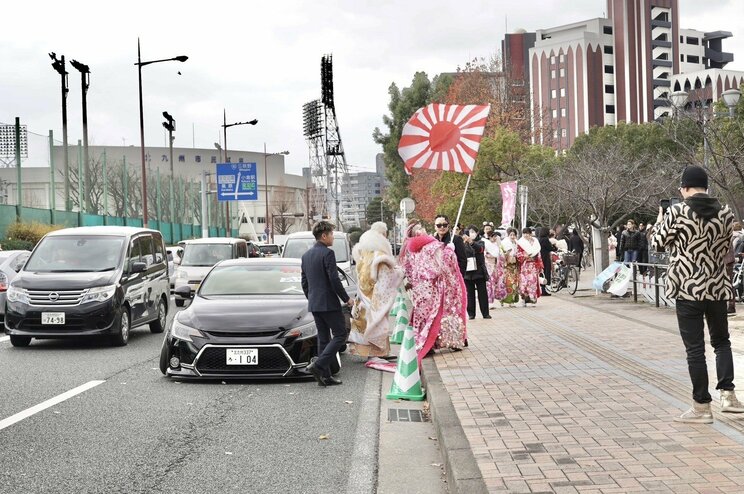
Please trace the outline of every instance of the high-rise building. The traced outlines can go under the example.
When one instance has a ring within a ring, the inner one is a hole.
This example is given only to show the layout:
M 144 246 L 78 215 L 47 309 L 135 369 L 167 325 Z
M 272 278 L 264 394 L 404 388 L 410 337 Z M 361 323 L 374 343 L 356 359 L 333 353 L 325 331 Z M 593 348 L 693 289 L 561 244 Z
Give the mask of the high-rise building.
M 340 218 L 345 227 L 356 226 L 362 227 L 380 219 L 378 218 L 367 218 L 366 215 L 367 206 L 372 199 L 376 197 L 381 196 L 384 189 L 384 176 L 376 172 L 359 172 L 346 174 L 341 182 Z
M 529 56 L 527 80 L 530 88 L 531 118 L 533 141 L 553 146 L 558 152 L 569 148 L 579 134 L 586 133 L 592 127 L 626 122 L 647 123 L 672 114 L 670 99 L 671 92 L 682 90 L 689 92 L 689 102 L 705 105 L 718 99 L 723 91 L 738 87 L 744 80 L 744 72 L 725 70 L 725 65 L 733 61 L 733 54 L 722 51 L 722 40 L 732 35 L 725 31 L 705 32 L 680 28 L 678 0 L 607 0 L 607 18 L 597 18 L 535 31 L 533 44 L 528 49 Z M 519 32 L 504 38 L 505 66 L 524 67 L 524 50 L 531 42 L 529 33 Z

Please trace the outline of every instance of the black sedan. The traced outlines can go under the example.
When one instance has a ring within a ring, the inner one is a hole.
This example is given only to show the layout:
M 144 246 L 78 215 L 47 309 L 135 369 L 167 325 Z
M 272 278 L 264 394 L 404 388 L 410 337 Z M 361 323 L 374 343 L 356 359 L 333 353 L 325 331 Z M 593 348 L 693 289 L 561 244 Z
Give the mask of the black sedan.
M 229 378 L 269 378 L 298 376 L 307 377 L 304 369 L 317 351 L 317 330 L 311 313 L 307 312 L 307 302 L 301 287 L 301 264 L 299 259 L 275 258 L 226 260 L 215 265 L 205 278 L 194 295 L 187 286 L 177 288 L 180 295 L 192 301 L 187 309 L 176 314 L 165 335 L 160 358 L 160 370 L 168 377 L 222 379 Z M 339 275 L 351 297 L 357 292 L 355 286 L 340 269 Z

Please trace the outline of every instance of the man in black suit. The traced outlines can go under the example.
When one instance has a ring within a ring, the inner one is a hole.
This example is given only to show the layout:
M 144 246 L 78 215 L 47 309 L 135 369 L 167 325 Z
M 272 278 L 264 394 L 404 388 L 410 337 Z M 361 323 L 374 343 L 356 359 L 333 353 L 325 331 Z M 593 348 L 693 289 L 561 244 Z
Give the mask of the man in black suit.
M 319 386 L 339 385 L 343 382 L 331 376 L 330 364 L 346 341 L 347 335 L 340 299 L 352 307 L 353 301 L 346 292 L 339 278 L 335 255 L 333 250 L 329 248 L 333 243 L 333 225 L 326 221 L 320 221 L 312 228 L 316 243 L 301 258 L 301 284 L 308 301 L 308 309 L 313 315 L 317 329 L 318 358 L 307 366 L 306 370 L 314 376 Z
M 463 239 L 460 235 L 453 235 L 450 230 L 449 221 L 447 215 L 440 214 L 435 217 L 435 226 L 436 230 L 434 235 L 436 239 L 448 245 L 452 242 L 457 259 L 458 266 L 462 276 L 465 276 L 467 264 L 467 256 L 465 251 L 465 247 Z

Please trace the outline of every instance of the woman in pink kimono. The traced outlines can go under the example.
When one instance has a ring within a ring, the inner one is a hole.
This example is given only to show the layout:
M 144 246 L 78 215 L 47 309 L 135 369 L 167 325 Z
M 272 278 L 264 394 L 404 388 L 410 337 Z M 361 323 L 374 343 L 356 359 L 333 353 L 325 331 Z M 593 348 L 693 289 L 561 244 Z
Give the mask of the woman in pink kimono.
M 536 304 L 541 292 L 540 288 L 539 277 L 544 268 L 540 254 L 541 248 L 538 240 L 533 237 L 530 228 L 523 228 L 523 235 L 517 243 L 517 258 L 519 265 L 520 274 L 519 281 L 519 292 L 522 298 L 522 306 L 526 306 L 527 302 Z
M 498 233 L 490 230 L 484 240 L 485 254 L 485 258 L 488 275 L 487 285 L 488 299 L 489 304 L 493 304 L 497 298 L 498 276 L 498 265 L 502 256 L 500 248 L 500 237 Z
M 421 229 L 419 225 L 411 225 L 408 233 L 412 235 L 406 242 L 404 252 L 401 256 L 407 279 L 411 286 L 411 298 L 414 309 L 412 320 L 418 357 L 419 361 L 436 348 L 460 349 L 465 345 L 466 333 L 465 319 L 467 302 L 464 282 L 457 263 L 457 259 L 453 250 Z

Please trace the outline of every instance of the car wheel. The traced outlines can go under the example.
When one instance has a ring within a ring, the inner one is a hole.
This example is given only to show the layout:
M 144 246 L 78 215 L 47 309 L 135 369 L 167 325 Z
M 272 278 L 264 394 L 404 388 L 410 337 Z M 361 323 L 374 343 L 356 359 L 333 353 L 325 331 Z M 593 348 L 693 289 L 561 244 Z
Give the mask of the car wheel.
M 10 335 L 10 341 L 13 347 L 27 347 L 30 343 L 32 338 L 30 337 L 24 336 Z
M 149 323 L 149 327 L 152 333 L 162 333 L 166 327 L 167 317 L 167 308 L 162 298 L 158 304 L 158 308 L 157 319 Z
M 122 306 L 117 327 L 117 332 L 113 335 L 112 340 L 112 344 L 115 346 L 123 346 L 127 345 L 129 337 L 131 326 L 130 318 L 128 309 Z
M 167 342 L 167 338 L 164 338 L 163 344 L 161 350 L 159 364 L 160 371 L 165 375 L 167 375 L 167 370 L 169 365 L 170 355 L 170 348 Z
M 179 307 L 183 307 L 185 302 L 185 300 L 176 298 L 175 301 L 176 306 Z

